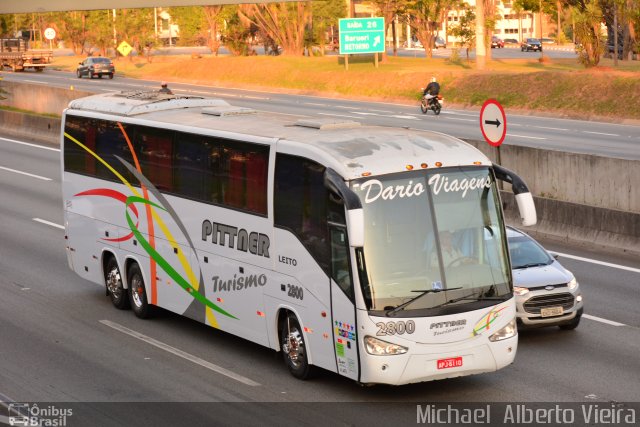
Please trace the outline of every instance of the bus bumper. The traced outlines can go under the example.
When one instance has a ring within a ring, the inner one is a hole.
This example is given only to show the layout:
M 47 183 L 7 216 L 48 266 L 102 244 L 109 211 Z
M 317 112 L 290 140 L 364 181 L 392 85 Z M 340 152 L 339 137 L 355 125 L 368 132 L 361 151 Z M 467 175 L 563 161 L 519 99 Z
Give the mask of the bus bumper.
M 359 382 L 399 385 L 443 379 L 495 371 L 513 363 L 517 350 L 517 336 L 497 342 L 490 343 L 485 338 L 481 344 L 476 341 L 461 343 L 457 348 L 448 343 L 446 351 L 438 351 L 438 347 L 445 346 L 414 343 L 406 354 L 389 356 L 373 356 L 362 350 L 361 377 Z

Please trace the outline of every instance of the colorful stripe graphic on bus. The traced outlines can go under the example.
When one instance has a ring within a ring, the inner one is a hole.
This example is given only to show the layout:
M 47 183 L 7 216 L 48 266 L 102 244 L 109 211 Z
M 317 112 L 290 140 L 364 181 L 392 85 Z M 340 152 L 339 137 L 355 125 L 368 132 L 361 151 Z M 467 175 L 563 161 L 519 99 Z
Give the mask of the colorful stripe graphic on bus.
M 94 189 L 78 193 L 75 197 L 95 196 L 112 198 L 123 203 L 125 216 L 131 233 L 117 239 L 102 239 L 111 242 L 123 242 L 135 237 L 150 257 L 151 299 L 151 304 L 157 304 L 157 291 L 156 264 L 174 281 L 192 297 L 203 305 L 205 309 L 205 316 L 211 326 L 218 328 L 218 323 L 214 311 L 233 319 L 238 319 L 220 307 L 207 298 L 200 289 L 204 290 L 204 281 L 201 270 L 197 279 L 191 266 L 170 230 L 159 215 L 158 210 L 166 212 L 178 227 L 187 241 L 192 251 L 196 253 L 195 248 L 184 226 L 173 208 L 159 191 L 141 172 L 141 168 L 135 152 L 127 134 L 122 125 L 118 124 L 125 138 L 134 161 L 135 167 L 122 158 L 115 156 L 133 175 L 140 183 L 142 194 L 122 175 L 95 152 L 72 136 L 65 132 L 66 137 L 95 158 L 101 163 L 134 194 L 129 196 L 111 189 Z M 187 277 L 183 277 L 156 249 L 154 225 L 158 226 L 174 250 Z M 138 228 L 139 211 L 135 204 L 144 204 L 147 218 L 149 241 L 145 238 Z M 152 202 L 149 197 L 149 191 L 154 195 L 158 203 Z M 131 211 L 135 218 L 131 217 Z
M 472 332 L 472 336 L 480 335 L 480 333 L 490 329 L 490 325 L 496 321 L 500 316 L 502 311 L 508 307 L 505 305 L 501 306 L 497 306 L 493 308 L 484 316 L 478 321 L 474 327 Z

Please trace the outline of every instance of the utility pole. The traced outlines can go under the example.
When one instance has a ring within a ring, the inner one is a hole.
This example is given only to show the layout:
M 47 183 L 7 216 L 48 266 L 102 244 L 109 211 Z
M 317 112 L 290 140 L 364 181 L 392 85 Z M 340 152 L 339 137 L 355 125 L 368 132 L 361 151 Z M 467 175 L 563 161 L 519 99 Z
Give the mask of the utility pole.
M 478 70 L 484 70 L 486 63 L 486 54 L 485 31 L 485 19 L 484 0 L 476 0 L 476 66 Z
M 614 24 L 613 22 L 614 30 L 614 66 L 618 67 L 618 34 L 617 13 L 617 5 L 615 0 L 614 1 Z
M 539 38 L 540 44 L 540 54 L 541 54 L 540 58 L 542 59 L 544 56 L 542 43 L 542 39 L 543 35 L 542 32 L 542 0 L 539 0 L 539 26 L 540 34 Z

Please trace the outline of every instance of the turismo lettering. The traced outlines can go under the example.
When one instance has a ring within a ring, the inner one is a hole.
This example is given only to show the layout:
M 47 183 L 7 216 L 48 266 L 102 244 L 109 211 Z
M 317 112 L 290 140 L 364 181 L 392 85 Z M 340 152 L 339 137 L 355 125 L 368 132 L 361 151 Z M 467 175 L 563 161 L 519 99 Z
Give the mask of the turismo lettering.
M 219 276 L 215 276 L 212 278 L 213 282 L 213 292 L 232 291 L 237 291 L 253 287 L 264 286 L 267 284 L 267 278 L 265 274 L 244 276 L 237 277 L 234 273 L 233 279 L 221 280 Z
M 252 254 L 269 258 L 269 251 L 270 241 L 268 236 L 264 234 L 255 232 L 247 232 L 247 230 L 219 223 L 204 220 L 202 224 L 202 240 L 206 241 L 210 239 L 213 244 L 217 244 L 231 248 L 235 248 L 241 251 L 248 252 Z

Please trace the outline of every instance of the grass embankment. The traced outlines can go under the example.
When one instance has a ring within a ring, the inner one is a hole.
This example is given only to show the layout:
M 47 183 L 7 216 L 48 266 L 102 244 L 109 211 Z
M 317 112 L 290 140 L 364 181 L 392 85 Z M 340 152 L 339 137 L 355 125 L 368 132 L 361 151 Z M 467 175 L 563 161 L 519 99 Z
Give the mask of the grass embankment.
M 132 77 L 267 90 L 284 90 L 299 93 L 406 103 L 417 102 L 421 88 L 434 74 L 441 83 L 446 105 L 455 105 L 463 107 L 479 107 L 488 98 L 495 98 L 506 108 L 513 110 L 535 110 L 536 114 L 547 113 L 552 115 L 585 119 L 592 118 L 640 120 L 640 61 L 619 62 L 620 66 L 614 69 L 612 60 L 604 59 L 598 67 L 586 70 L 574 59 L 548 59 L 540 64 L 538 54 L 529 59 L 494 60 L 489 63 L 484 71 L 476 71 L 474 63 L 461 60 L 390 57 L 375 69 L 372 62 L 357 62 L 351 59 L 346 72 L 341 59 L 335 56 L 317 57 L 277 57 L 265 56 L 243 57 L 214 57 L 206 55 L 199 58 L 188 56 L 155 56 L 150 64 L 144 58 L 120 59 L 116 61 L 117 74 Z M 79 57 L 57 57 L 54 62 L 59 68 L 75 70 Z

